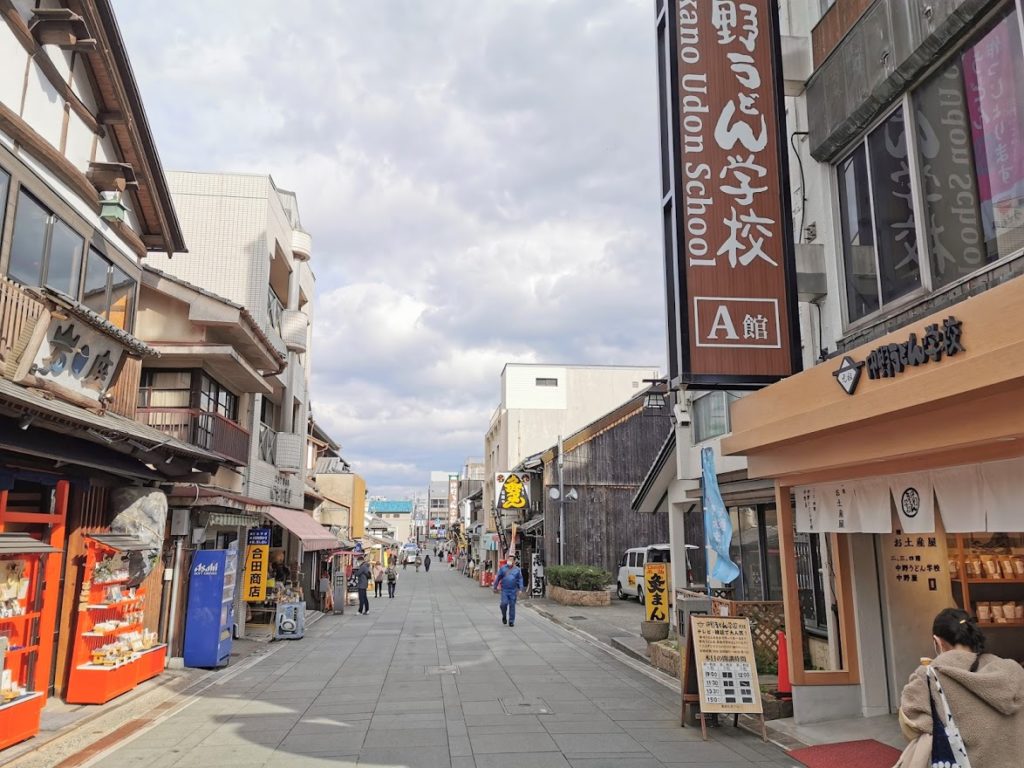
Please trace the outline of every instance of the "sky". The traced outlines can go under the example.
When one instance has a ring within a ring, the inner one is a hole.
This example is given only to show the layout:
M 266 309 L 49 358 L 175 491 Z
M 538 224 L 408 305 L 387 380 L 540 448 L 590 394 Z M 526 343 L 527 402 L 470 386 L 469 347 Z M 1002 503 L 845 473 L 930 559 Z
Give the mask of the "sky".
M 342 455 L 367 481 L 369 494 L 398 498 L 426 492 L 430 470 L 460 471 L 468 458 L 482 458 L 484 434 L 500 400 L 500 374 L 506 362 L 665 367 L 654 10 L 649 0 L 159 0 L 113 0 L 165 169 L 270 173 L 280 187 L 296 191 L 303 227 L 313 235 L 312 266 L 316 275 L 311 393 L 313 416 L 342 447 Z

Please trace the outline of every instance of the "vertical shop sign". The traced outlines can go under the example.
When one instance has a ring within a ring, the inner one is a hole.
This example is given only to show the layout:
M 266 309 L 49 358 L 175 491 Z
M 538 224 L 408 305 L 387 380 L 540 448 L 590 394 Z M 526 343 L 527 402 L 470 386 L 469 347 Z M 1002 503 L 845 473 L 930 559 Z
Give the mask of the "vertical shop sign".
M 669 618 L 668 593 L 668 567 L 666 563 L 646 563 L 644 572 L 646 601 L 645 603 L 646 619 L 650 621 L 667 622 Z
M 786 157 L 777 8 L 774 0 L 677 0 L 667 4 L 667 21 L 659 19 L 663 61 L 663 164 L 664 168 L 666 277 L 670 299 L 669 335 L 677 348 L 670 350 L 672 375 L 684 383 L 709 388 L 761 387 L 800 370 L 794 260 Z
M 515 512 L 524 511 L 529 508 L 529 475 L 525 473 L 500 473 L 495 476 L 495 495 L 499 512 Z
M 246 602 L 263 602 L 266 598 L 271 532 L 271 528 L 255 528 L 249 530 L 247 536 L 247 545 L 243 585 L 244 594 Z
M 455 522 L 458 518 L 458 505 L 459 483 L 458 475 L 450 474 L 449 479 L 448 504 L 449 516 L 449 522 Z

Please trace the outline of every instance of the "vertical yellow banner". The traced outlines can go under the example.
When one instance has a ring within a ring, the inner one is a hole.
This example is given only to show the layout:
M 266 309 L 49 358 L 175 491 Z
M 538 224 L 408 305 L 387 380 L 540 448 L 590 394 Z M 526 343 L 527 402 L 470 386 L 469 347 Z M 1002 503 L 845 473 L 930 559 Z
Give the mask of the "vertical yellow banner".
M 644 568 L 645 590 L 645 610 L 647 620 L 665 622 L 669 621 L 668 578 L 668 563 L 647 563 Z
M 270 536 L 272 530 L 268 528 L 250 529 L 247 535 L 247 546 L 245 564 L 241 585 L 245 602 L 261 602 L 266 599 L 269 564 Z

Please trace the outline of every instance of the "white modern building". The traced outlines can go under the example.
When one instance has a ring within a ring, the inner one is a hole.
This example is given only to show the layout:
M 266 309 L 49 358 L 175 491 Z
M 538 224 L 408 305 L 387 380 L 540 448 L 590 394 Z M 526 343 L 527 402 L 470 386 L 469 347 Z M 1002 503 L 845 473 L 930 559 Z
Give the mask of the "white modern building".
M 302 227 L 295 194 L 278 188 L 269 175 L 185 172 L 168 173 L 171 192 L 190 246 L 190 259 L 153 256 L 153 266 L 243 306 L 275 348 L 286 357 L 280 371 L 267 378 L 270 392 L 254 397 L 251 409 L 239 421 L 255 435 L 246 469 L 244 495 L 287 508 L 304 508 L 306 435 L 309 403 L 311 317 L 315 278 L 310 267 L 311 237 Z

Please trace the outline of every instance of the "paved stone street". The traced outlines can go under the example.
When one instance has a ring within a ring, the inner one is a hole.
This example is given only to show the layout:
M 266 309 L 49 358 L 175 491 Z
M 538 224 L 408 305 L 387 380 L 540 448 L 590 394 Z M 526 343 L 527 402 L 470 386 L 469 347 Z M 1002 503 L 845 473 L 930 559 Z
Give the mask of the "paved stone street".
M 337 766 L 356 765 L 470 768 L 574 768 L 686 766 L 690 768 L 755 765 L 778 768 L 795 765 L 778 749 L 730 727 L 714 730 L 711 741 L 701 742 L 699 728 L 678 728 L 679 694 L 522 606 L 514 629 L 502 626 L 492 593 L 443 567 L 429 572 L 401 571 L 396 600 L 371 598 L 370 615 L 327 616 L 314 625 L 303 640 L 273 645 L 272 653 L 242 671 L 227 670 L 217 683 L 95 763 L 122 766 Z

